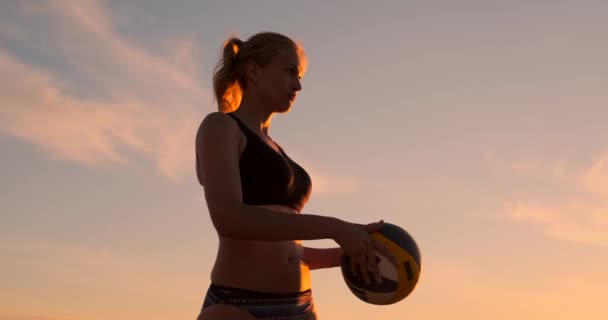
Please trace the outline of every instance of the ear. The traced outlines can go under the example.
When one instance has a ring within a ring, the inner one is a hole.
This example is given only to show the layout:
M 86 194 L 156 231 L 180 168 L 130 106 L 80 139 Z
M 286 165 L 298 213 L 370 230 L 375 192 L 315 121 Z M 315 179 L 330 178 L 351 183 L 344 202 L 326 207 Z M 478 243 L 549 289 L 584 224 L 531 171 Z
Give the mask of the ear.
M 251 62 L 248 62 L 245 68 L 246 78 L 248 82 L 249 83 L 253 84 L 257 83 L 260 75 L 261 69 L 259 65 L 255 62 L 253 61 L 249 61 Z

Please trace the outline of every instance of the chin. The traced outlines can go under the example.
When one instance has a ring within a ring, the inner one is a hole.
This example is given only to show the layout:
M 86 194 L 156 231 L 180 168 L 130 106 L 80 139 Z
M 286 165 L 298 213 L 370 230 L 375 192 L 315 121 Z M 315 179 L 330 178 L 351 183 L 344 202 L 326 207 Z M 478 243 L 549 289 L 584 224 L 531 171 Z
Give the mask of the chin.
M 292 108 L 292 104 L 290 102 L 289 104 L 278 106 L 275 110 L 276 113 L 286 113 L 290 112 Z

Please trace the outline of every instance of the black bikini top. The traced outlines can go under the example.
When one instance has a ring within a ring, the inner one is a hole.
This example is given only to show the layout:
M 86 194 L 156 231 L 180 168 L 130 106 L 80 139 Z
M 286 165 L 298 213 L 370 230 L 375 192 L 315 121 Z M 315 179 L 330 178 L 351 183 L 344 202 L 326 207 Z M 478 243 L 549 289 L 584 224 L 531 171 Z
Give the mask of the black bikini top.
M 234 114 L 228 113 L 231 117 L 235 119 L 241 130 L 247 137 L 246 146 L 241 155 L 239 163 L 243 200 L 244 204 L 257 205 L 283 205 L 294 209 L 300 212 L 306 203 L 311 193 L 312 185 L 311 178 L 305 170 L 285 154 L 284 150 L 279 146 L 280 153 L 271 147 L 252 131 Z

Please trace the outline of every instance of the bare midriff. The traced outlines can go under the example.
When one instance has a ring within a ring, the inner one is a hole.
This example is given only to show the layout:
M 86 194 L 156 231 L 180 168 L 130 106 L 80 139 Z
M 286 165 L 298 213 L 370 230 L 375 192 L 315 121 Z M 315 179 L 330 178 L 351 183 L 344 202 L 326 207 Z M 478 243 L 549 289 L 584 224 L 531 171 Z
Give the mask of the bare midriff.
M 226 238 L 220 236 L 218 254 L 211 275 L 211 282 L 217 285 L 272 293 L 288 293 L 301 292 L 311 288 L 310 271 L 307 265 L 303 260 L 303 249 L 300 240 L 286 241 L 249 241 Z M 288 214 L 299 214 L 296 210 L 287 207 L 276 205 L 259 206 L 284 212 Z

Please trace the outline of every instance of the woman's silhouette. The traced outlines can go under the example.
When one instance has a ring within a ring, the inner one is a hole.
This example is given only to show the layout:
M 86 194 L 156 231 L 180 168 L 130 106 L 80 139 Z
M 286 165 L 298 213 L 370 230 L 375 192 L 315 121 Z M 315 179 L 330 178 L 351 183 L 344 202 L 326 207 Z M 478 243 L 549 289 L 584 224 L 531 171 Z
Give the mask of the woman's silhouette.
M 379 229 L 381 222 L 362 225 L 344 221 L 330 216 L 301 213 L 311 193 L 312 182 L 307 172 L 267 134 L 274 114 L 288 112 L 302 88 L 300 80 L 305 64 L 303 51 L 291 38 L 272 32 L 261 32 L 244 41 L 233 37 L 224 42 L 222 58 L 214 71 L 213 84 L 219 110 L 206 115 L 202 121 L 196 136 L 196 168 L 198 180 L 203 187 L 209 214 L 219 238 L 219 249 L 211 275 L 211 281 L 198 320 L 254 319 L 317 319 L 311 287 L 310 269 L 338 267 L 343 255 L 350 257 L 351 269 L 369 281 L 376 281 L 378 273 L 373 251 L 378 250 L 395 260 L 384 245 L 371 239 L 369 232 Z M 300 240 L 333 239 L 340 245 L 336 248 L 322 249 L 303 247 Z

